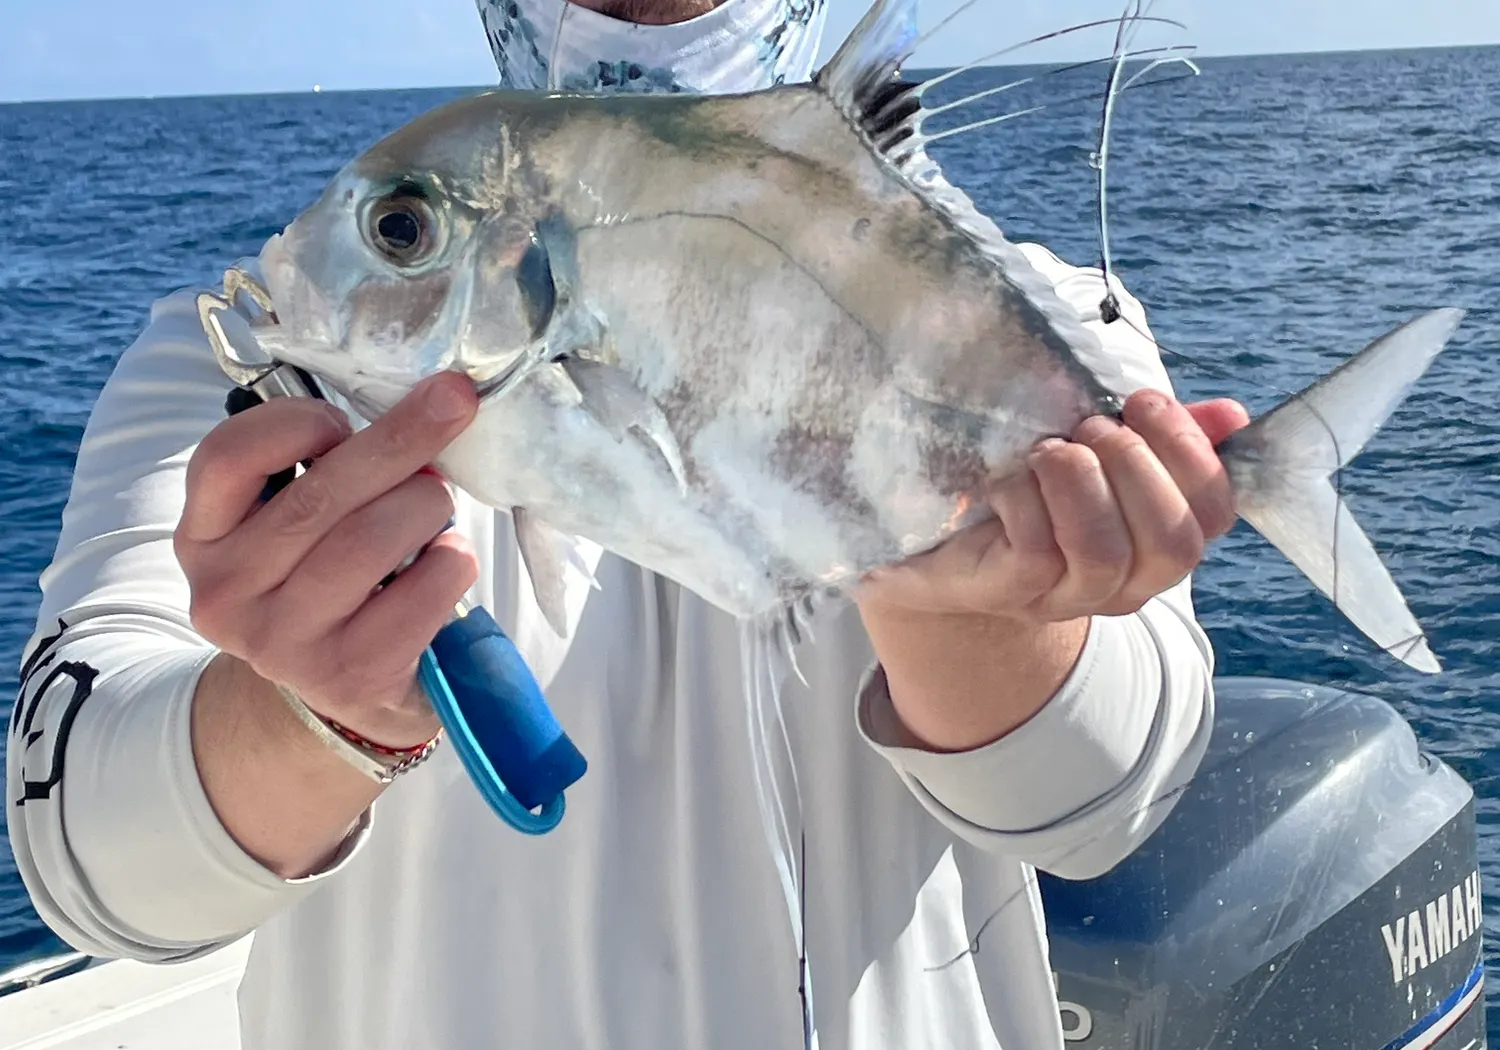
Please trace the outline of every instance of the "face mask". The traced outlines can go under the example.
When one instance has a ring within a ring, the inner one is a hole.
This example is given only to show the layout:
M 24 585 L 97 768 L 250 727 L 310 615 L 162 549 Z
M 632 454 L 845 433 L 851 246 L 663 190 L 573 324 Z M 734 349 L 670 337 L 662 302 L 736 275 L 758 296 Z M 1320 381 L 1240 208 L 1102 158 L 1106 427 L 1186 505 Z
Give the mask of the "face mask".
M 612 18 L 566 0 L 476 0 L 504 87 L 531 90 L 646 93 L 675 92 L 714 94 L 746 92 L 808 79 L 813 69 L 825 20 L 826 0 L 726 0 L 712 11 L 673 25 L 643 25 Z

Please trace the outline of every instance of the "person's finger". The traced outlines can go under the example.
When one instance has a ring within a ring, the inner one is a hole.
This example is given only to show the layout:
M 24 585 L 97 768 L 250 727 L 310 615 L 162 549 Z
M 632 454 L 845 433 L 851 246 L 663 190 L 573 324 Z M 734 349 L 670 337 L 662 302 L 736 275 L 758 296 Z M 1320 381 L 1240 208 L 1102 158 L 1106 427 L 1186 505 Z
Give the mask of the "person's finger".
M 1127 400 L 1123 415 L 1125 424 L 1142 438 L 1171 476 L 1191 507 L 1204 537 L 1211 538 L 1224 534 L 1233 526 L 1235 519 L 1234 498 L 1228 475 L 1207 433 L 1186 407 L 1168 396 L 1155 391 L 1144 391 Z
M 320 634 L 353 615 L 366 603 L 382 580 L 440 533 L 451 519 L 455 505 L 445 482 L 431 474 L 420 471 L 346 517 L 336 530 L 316 545 L 271 597 L 276 603 L 279 618 Z
M 1204 538 L 1189 503 L 1170 474 L 1144 439 L 1130 428 L 1108 418 L 1096 417 L 1079 428 L 1074 438 L 1089 446 L 1098 458 L 1131 535 L 1132 570 L 1109 606 L 1110 613 L 1133 611 L 1146 601 L 1177 583 L 1193 570 L 1202 554 Z
M 1189 404 L 1184 406 L 1203 430 L 1211 444 L 1218 445 L 1236 431 L 1248 425 L 1250 420 L 1247 410 L 1242 404 L 1232 399 L 1222 398 Z
M 1041 444 L 1030 456 L 1053 526 L 1053 533 L 1068 568 L 1050 600 L 1055 609 L 1087 611 L 1112 597 L 1131 571 L 1133 553 L 1130 534 L 1096 454 L 1086 445 L 1052 439 Z
M 338 647 L 347 654 L 362 655 L 371 673 L 383 676 L 402 674 L 416 665 L 417 660 L 454 613 L 456 604 L 478 579 L 478 560 L 468 539 L 451 530 L 435 538 L 419 558 L 377 594 L 368 600 L 338 634 Z
M 442 373 L 423 382 L 377 421 L 332 449 L 252 516 L 234 536 L 235 554 L 256 558 L 256 571 L 266 587 L 279 585 L 324 537 L 347 516 L 396 486 L 429 464 L 470 422 L 478 404 L 471 379 L 454 373 Z
M 1054 528 L 1038 477 L 1031 469 L 1024 468 L 994 485 L 989 501 L 1004 529 L 1004 542 L 994 544 L 984 560 L 985 575 L 993 578 L 980 581 L 991 590 L 988 604 L 1027 603 L 1053 589 L 1066 573 L 1067 563 L 1054 535 Z
M 1057 548 L 1052 523 L 1038 477 L 1029 469 L 1023 468 L 993 485 L 990 494 L 991 507 L 1004 525 L 1007 539 L 1013 548 L 1024 554 L 1056 552 Z
M 348 418 L 327 402 L 309 398 L 276 398 L 226 419 L 203 437 L 188 464 L 185 482 L 185 504 L 177 534 L 191 545 L 215 542 L 235 530 L 256 507 L 269 477 L 301 461 L 323 455 L 350 436 Z

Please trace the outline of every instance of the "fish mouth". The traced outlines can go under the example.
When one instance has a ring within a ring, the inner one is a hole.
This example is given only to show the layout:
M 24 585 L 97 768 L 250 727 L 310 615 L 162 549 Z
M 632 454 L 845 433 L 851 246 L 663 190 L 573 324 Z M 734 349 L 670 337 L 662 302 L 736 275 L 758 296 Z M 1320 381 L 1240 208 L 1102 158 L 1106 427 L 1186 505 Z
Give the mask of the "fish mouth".
M 526 349 L 510 363 L 489 377 L 481 379 L 469 373 L 476 386 L 476 394 L 481 403 L 500 399 L 516 387 L 541 366 L 563 360 L 567 354 L 550 352 L 546 341 Z
M 507 368 L 488 380 L 476 381 L 476 390 L 477 398 L 481 403 L 496 399 L 501 396 L 519 380 L 520 362 Z
M 591 312 L 574 309 L 555 309 L 548 312 L 545 327 L 534 326 L 534 338 L 498 370 L 480 377 L 486 371 L 476 367 L 477 362 L 464 369 L 474 382 L 481 403 L 500 399 L 540 369 L 552 365 L 564 363 L 576 354 L 587 356 L 598 346 L 603 336 L 603 326 Z

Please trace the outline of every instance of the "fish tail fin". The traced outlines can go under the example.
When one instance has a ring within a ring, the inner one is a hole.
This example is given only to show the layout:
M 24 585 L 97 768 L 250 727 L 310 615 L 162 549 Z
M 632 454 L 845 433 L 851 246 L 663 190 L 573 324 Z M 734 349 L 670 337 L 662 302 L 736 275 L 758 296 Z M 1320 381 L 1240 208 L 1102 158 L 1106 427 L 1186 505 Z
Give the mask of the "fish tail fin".
M 1218 449 L 1234 486 L 1239 515 L 1298 567 L 1347 618 L 1384 651 L 1417 670 L 1436 674 L 1442 669 L 1396 583 L 1334 486 L 1334 474 L 1359 453 L 1448 343 L 1465 313 L 1459 309 L 1440 309 L 1429 312 L 1383 336 L 1329 374 L 1227 439 Z

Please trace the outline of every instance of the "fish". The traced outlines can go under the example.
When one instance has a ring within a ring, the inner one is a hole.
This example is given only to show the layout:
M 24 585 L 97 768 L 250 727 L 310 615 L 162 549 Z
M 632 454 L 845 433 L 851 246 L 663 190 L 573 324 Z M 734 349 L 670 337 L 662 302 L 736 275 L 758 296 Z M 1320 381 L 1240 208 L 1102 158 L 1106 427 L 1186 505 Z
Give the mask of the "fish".
M 367 420 L 377 419 L 423 378 L 447 369 L 469 375 L 482 395 L 475 421 L 435 461 L 450 481 L 482 504 L 514 514 L 517 541 L 537 603 L 558 635 L 567 636 L 563 589 L 582 539 L 669 579 L 743 621 L 771 621 L 855 590 L 871 571 L 927 551 L 994 515 L 985 494 L 1046 437 L 1067 437 L 1085 417 L 1121 413 L 1098 336 L 928 153 L 920 84 L 902 75 L 918 41 L 915 0 L 878 0 L 811 80 L 735 95 L 633 95 L 485 90 L 424 112 L 351 159 L 256 258 L 271 305 L 251 326 L 263 351 L 324 381 Z M 1439 673 L 1442 666 L 1379 554 L 1341 499 L 1334 480 L 1408 394 L 1461 325 L 1463 310 L 1438 307 L 1404 322 L 1219 445 L 1240 517 L 1292 562 L 1376 646 L 1417 671 Z

